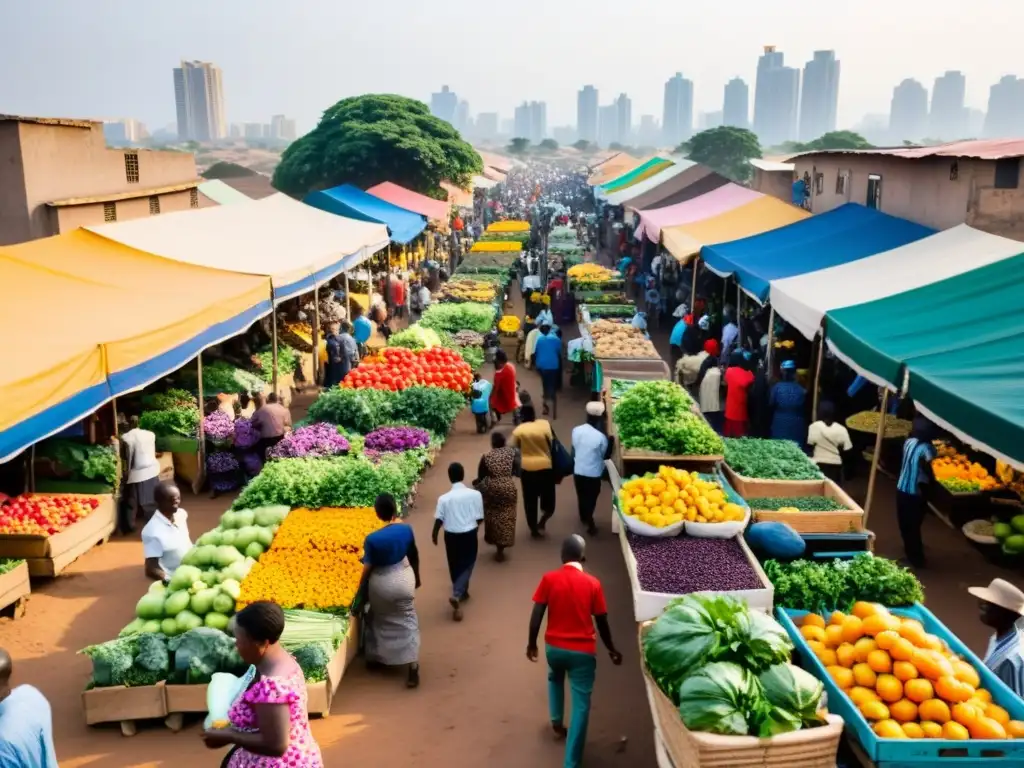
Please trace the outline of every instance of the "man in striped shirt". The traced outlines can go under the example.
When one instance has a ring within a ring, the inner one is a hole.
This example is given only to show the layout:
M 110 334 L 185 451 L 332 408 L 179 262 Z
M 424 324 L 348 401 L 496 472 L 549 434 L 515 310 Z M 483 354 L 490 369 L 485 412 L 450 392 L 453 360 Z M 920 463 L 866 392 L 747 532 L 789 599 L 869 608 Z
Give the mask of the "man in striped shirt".
M 1024 650 L 1020 625 L 1024 623 L 1024 592 L 1005 580 L 997 578 L 992 581 L 988 587 L 970 587 L 968 592 L 979 599 L 980 617 L 982 622 L 994 630 L 984 660 L 985 665 L 1003 682 L 1019 696 L 1024 695 Z
M 921 532 L 925 512 L 924 487 L 931 478 L 930 461 L 936 457 L 936 451 L 930 440 L 931 424 L 919 415 L 915 418 L 911 436 L 904 442 L 901 467 L 897 485 L 897 497 L 896 502 L 898 523 L 907 560 L 911 566 L 922 569 L 925 565 L 924 547 Z

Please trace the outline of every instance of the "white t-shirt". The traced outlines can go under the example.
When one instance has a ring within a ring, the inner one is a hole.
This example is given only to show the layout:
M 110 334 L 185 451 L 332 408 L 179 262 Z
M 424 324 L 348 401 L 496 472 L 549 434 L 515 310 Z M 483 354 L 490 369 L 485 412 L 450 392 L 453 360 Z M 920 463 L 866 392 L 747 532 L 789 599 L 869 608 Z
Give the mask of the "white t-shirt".
M 840 451 L 852 449 L 852 444 L 847 429 L 840 422 L 833 422 L 830 426 L 821 421 L 816 421 L 810 425 L 808 432 L 808 442 L 814 449 L 812 460 L 819 464 L 838 465 L 842 464 Z
M 122 442 L 129 448 L 131 463 L 126 483 L 132 484 L 141 482 L 158 477 L 160 469 L 156 455 L 155 442 L 155 434 L 148 430 L 134 428 L 124 433 L 121 437 Z
M 173 515 L 173 523 L 160 512 L 155 512 L 143 529 L 141 535 L 145 559 L 158 558 L 160 567 L 170 575 L 180 564 L 183 557 L 192 546 L 187 523 L 187 512 L 179 507 Z

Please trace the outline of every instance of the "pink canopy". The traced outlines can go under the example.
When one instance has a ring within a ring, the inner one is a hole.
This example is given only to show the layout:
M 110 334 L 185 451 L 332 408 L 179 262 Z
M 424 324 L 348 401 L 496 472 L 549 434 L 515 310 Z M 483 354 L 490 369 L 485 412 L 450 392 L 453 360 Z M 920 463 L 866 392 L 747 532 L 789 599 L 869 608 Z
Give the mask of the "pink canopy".
M 424 216 L 429 220 L 445 222 L 448 218 L 449 206 L 448 202 L 427 197 L 398 185 L 390 182 L 384 182 L 366 190 L 366 192 L 378 198 L 397 206 Z
M 728 183 L 698 197 L 670 206 L 639 211 L 640 223 L 635 232 L 635 238 L 640 239 L 643 235 L 653 242 L 659 242 L 662 228 L 681 225 L 696 222 L 722 214 L 761 197 L 760 193 L 733 183 Z

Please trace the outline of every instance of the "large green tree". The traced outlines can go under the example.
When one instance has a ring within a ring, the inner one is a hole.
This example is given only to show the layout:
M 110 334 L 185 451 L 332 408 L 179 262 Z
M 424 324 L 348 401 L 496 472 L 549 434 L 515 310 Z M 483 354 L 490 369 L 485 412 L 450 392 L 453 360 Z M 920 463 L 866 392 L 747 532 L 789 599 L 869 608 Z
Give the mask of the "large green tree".
M 537 146 L 541 151 L 550 152 L 557 151 L 559 147 L 558 141 L 550 138 L 545 138 Z
M 812 141 L 803 143 L 797 142 L 792 143 L 792 152 L 803 152 L 821 150 L 869 149 L 875 147 L 858 133 L 850 130 L 842 130 L 829 132 Z
M 511 139 L 510 143 L 506 149 L 510 154 L 515 154 L 520 155 L 524 154 L 529 150 L 530 142 L 528 138 L 520 137 L 516 137 Z
M 588 152 L 593 151 L 594 147 L 588 140 L 580 139 L 573 144 L 573 148 L 574 148 L 580 152 Z
M 450 124 L 431 115 L 427 106 L 421 102 L 396 95 L 371 94 L 341 100 L 326 110 L 316 128 L 287 147 L 273 176 L 273 187 L 294 196 L 347 183 L 363 188 L 387 181 L 442 200 L 445 195 L 439 184 L 445 180 L 465 188 L 471 175 L 482 171 L 482 159 Z
M 761 158 L 762 152 L 757 136 L 750 130 L 729 126 L 720 126 L 700 132 L 678 147 L 677 152 L 685 153 L 690 160 L 707 166 L 719 173 L 737 181 L 746 181 L 751 173 L 750 159 Z

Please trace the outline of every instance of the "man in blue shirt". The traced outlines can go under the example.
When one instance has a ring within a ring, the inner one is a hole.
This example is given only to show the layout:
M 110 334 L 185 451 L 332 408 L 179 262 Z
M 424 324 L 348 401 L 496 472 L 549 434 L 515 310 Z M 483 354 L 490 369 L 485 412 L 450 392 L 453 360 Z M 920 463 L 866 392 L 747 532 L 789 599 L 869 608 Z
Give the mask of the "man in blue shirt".
M 603 403 L 594 401 L 587 404 L 586 408 L 587 418 L 586 423 L 573 429 L 571 438 L 574 463 L 574 483 L 577 492 L 580 522 L 585 526 L 589 534 L 594 535 L 598 532 L 594 519 L 594 514 L 600 493 L 605 461 L 609 454 L 609 438 L 601 431 L 601 425 L 604 419 L 605 409 Z
M 471 412 L 475 417 L 478 434 L 486 433 L 488 427 L 488 416 L 490 409 L 489 403 L 492 386 L 490 382 L 480 377 L 479 373 L 474 373 L 471 389 Z
M 552 418 L 557 418 L 557 408 L 556 395 L 561 383 L 562 349 L 562 344 L 560 339 L 548 324 L 540 325 L 540 336 L 536 342 L 532 359 L 533 365 L 540 375 L 542 383 L 542 391 L 543 415 L 549 415 L 548 401 L 551 401 L 551 412 Z
M 356 306 L 353 310 L 353 336 L 358 346 L 360 357 L 365 354 L 365 346 L 372 334 L 373 326 L 369 319 L 365 317 L 363 310 L 360 306 Z
M 683 353 L 683 339 L 687 326 L 685 317 L 687 313 L 687 308 L 685 304 L 680 304 L 673 313 L 674 317 L 679 318 L 674 325 L 670 334 L 670 346 L 671 370 L 675 371 L 676 365 Z
M 11 656 L 4 650 L 0 648 L 0 766 L 16 768 L 58 768 L 52 733 L 52 715 L 50 706 L 45 697 L 35 688 L 29 685 L 22 685 L 12 689 L 10 682 L 13 666 Z
M 925 511 L 924 487 L 931 477 L 930 461 L 936 457 L 936 451 L 930 440 L 931 426 L 927 420 L 919 416 L 915 418 L 911 436 L 905 441 L 902 452 L 901 467 L 897 485 L 897 497 L 896 501 L 898 524 L 904 546 L 907 561 L 914 567 L 922 569 L 925 565 L 924 547 L 921 532 Z

